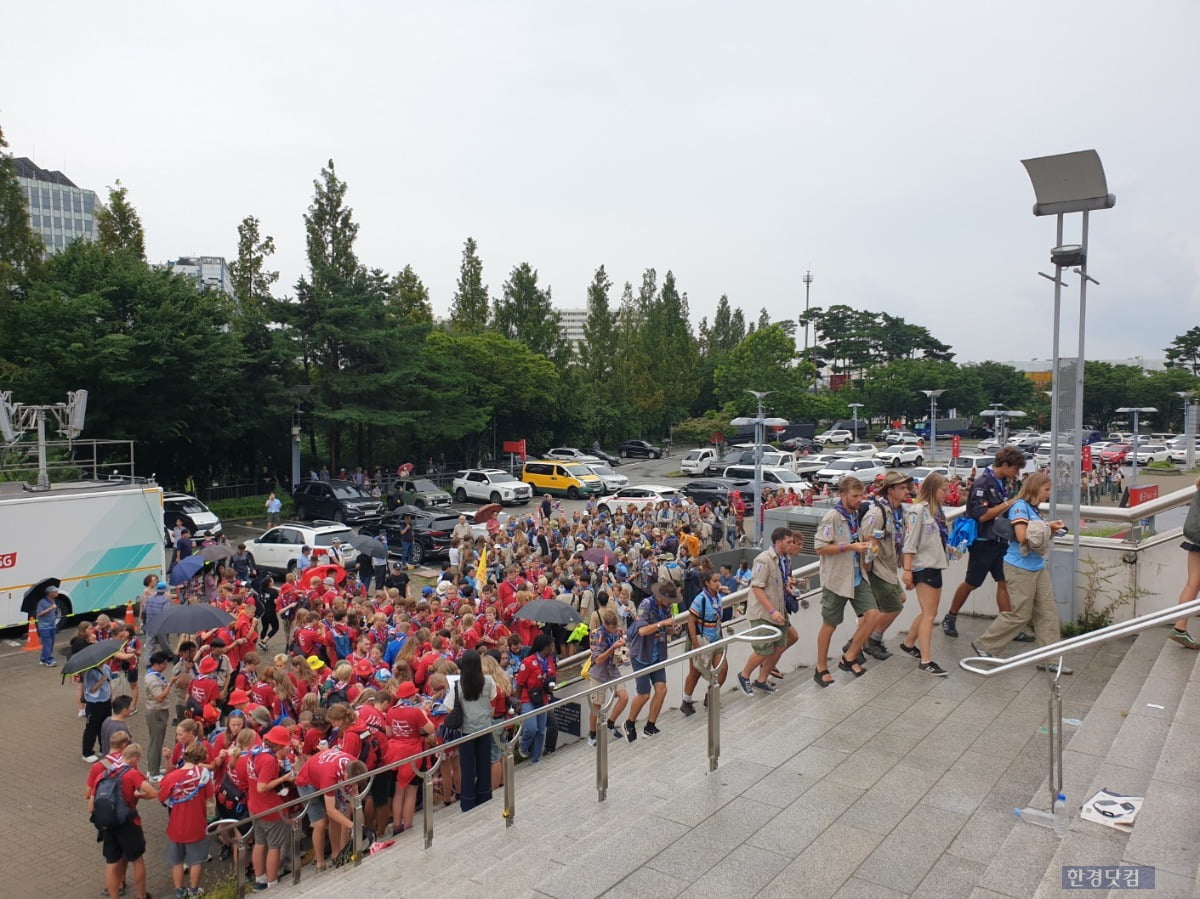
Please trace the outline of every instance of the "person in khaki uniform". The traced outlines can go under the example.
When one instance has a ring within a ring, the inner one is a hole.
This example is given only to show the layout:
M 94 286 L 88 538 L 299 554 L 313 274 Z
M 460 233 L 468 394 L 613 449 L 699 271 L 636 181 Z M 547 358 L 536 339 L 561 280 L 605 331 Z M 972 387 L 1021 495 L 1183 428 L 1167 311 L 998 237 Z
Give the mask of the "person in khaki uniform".
M 885 476 L 879 496 L 869 501 L 870 505 L 862 519 L 861 533 L 869 536 L 874 546 L 874 557 L 864 565 L 879 614 L 875 627 L 863 651 L 882 662 L 892 655 L 883 642 L 883 635 L 902 610 L 905 598 L 897 571 L 904 537 L 902 505 L 908 500 L 913 478 L 898 471 L 891 471 Z
M 864 556 L 872 544 L 861 538 L 858 520 L 858 509 L 863 500 L 865 489 L 860 479 L 847 475 L 838 483 L 839 500 L 820 521 L 816 530 L 815 550 L 819 558 L 822 589 L 822 624 L 817 637 L 817 659 L 814 681 L 821 687 L 830 686 L 834 681 L 827 668 L 820 667 L 827 663 L 829 648 L 835 630 L 843 622 L 845 605 L 850 603 L 860 622 L 838 663 L 839 669 L 861 677 L 867 669 L 857 661 L 859 653 L 875 628 L 878 614 L 874 597 L 862 565 Z
M 793 533 L 787 527 L 778 527 L 771 534 L 772 546 L 757 556 L 752 563 L 751 588 L 745 615 L 751 626 L 768 625 L 778 628 L 781 632 L 778 638 L 750 644 L 752 651 L 738 679 L 740 687 L 745 694 L 752 695 L 755 689 L 765 693 L 773 693 L 777 690 L 767 679 L 790 643 L 789 636 L 796 633 L 789 625 L 785 594 L 790 588 L 790 556 L 794 550 Z M 758 678 L 752 681 L 750 676 L 756 667 L 759 673 Z

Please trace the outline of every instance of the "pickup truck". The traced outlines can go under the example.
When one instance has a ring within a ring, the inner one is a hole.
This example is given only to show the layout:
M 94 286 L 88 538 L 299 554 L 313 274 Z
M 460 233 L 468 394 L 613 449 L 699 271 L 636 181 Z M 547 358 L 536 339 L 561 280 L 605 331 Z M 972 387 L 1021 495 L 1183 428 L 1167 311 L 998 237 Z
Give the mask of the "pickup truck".
M 702 448 L 689 451 L 681 461 L 680 468 L 685 474 L 700 475 L 707 473 L 710 465 L 714 465 L 719 459 L 717 451 L 712 448 Z
M 458 472 L 452 483 L 452 492 L 459 503 L 469 499 L 481 502 L 507 504 L 528 504 L 532 498 L 532 488 L 509 473 L 499 469 L 469 469 Z

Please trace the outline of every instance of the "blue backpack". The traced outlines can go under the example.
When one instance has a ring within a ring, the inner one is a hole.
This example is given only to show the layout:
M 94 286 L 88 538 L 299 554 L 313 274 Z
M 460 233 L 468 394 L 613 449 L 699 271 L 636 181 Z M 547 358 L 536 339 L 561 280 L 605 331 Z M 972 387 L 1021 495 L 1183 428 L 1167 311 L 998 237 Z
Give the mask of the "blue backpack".
M 950 546 L 957 547 L 964 545 L 970 546 L 977 540 L 978 526 L 976 521 L 964 514 L 955 519 L 950 531 L 947 542 Z

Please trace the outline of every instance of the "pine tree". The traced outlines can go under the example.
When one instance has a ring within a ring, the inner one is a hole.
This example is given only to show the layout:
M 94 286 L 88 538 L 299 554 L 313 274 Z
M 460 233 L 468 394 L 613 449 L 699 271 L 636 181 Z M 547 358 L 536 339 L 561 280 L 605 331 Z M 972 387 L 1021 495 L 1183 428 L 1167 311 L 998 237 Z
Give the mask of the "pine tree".
M 457 288 L 453 297 L 450 318 L 451 325 L 457 331 L 464 333 L 476 332 L 487 328 L 490 302 L 488 287 L 482 281 L 482 262 L 477 253 L 477 245 L 473 237 L 468 237 L 464 245 Z
M 246 216 L 238 226 L 238 256 L 230 265 L 230 273 L 235 297 L 242 308 L 247 309 L 269 297 L 271 288 L 278 280 L 279 272 L 266 270 L 266 260 L 275 253 L 275 244 L 272 236 L 261 237 L 260 222 L 255 216 Z
M 618 345 L 617 317 L 611 309 L 609 295 L 612 284 L 602 264 L 596 271 L 587 291 L 588 316 L 584 326 L 584 340 L 579 349 L 579 360 L 586 374 L 597 387 L 601 386 L 612 372 Z
M 139 214 L 128 200 L 128 192 L 118 179 L 115 187 L 108 187 L 108 203 L 96 209 L 95 214 L 98 245 L 109 252 L 124 250 L 132 251 L 139 259 L 145 260 L 145 236 Z
M 392 281 L 389 293 L 389 308 L 392 314 L 402 320 L 414 323 L 432 323 L 433 318 L 429 292 L 420 277 L 416 274 L 411 265 L 407 265 Z
M 527 261 L 515 266 L 503 287 L 503 296 L 494 303 L 493 328 L 504 336 L 522 343 L 534 352 L 550 358 L 554 356 L 559 342 L 560 315 L 552 306 L 550 289 L 539 289 L 537 272 Z

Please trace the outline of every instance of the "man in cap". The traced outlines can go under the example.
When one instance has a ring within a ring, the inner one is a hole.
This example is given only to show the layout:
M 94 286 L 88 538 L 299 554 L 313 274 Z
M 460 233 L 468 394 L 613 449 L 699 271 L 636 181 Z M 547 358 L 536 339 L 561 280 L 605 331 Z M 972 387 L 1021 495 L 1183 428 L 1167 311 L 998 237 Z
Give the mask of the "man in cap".
M 170 603 L 170 599 L 166 582 L 159 580 L 156 585 L 154 593 L 143 602 L 141 611 L 143 622 L 143 631 L 147 630 L 152 623 L 166 610 Z M 154 642 L 153 647 L 169 655 L 173 655 L 166 635 L 156 634 L 153 638 Z
M 908 499 L 914 478 L 898 471 L 890 471 L 883 477 L 878 494 L 864 501 L 868 506 L 861 523 L 862 536 L 871 541 L 874 547 L 864 565 L 879 613 L 875 627 L 862 650 L 881 662 L 891 656 L 883 641 L 883 635 L 902 610 L 905 597 L 901 588 L 897 570 L 899 566 L 904 534 L 902 512 L 903 505 Z
M 756 556 L 752 564 L 751 589 L 745 616 L 753 627 L 767 625 L 778 629 L 778 636 L 751 644 L 751 653 L 738 676 L 739 687 L 747 695 L 753 695 L 755 689 L 764 693 L 773 693 L 777 690 L 768 680 L 789 644 L 790 629 L 786 599 L 791 589 L 791 556 L 793 552 L 793 534 L 788 527 L 776 527 L 771 534 L 771 547 Z M 758 677 L 750 679 L 757 667 Z
M 39 664 L 46 667 L 56 667 L 56 662 L 53 655 L 54 643 L 57 631 L 58 615 L 57 599 L 60 589 L 54 585 L 49 585 L 45 589 L 35 608 L 36 627 L 41 646 Z

